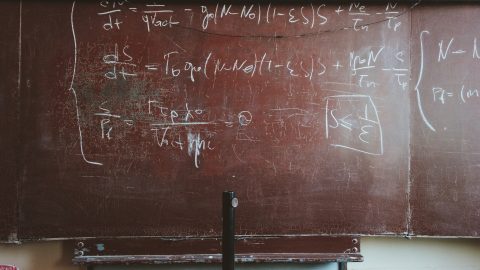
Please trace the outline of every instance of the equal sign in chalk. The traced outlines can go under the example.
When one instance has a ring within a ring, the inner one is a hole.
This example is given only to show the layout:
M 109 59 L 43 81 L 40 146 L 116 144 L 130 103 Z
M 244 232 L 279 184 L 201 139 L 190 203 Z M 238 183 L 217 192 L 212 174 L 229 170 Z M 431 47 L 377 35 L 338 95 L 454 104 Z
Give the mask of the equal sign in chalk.
M 158 66 L 160 65 L 157 64 L 148 64 L 144 66 L 146 67 L 145 68 L 148 70 L 150 70 L 154 71 L 158 70 Z

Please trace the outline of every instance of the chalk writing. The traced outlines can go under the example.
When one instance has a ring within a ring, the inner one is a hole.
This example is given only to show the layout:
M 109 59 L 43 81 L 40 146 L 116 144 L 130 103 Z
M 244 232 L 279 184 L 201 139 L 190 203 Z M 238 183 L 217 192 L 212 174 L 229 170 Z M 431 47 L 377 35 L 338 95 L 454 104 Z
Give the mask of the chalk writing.
M 378 111 L 371 97 L 366 95 L 339 95 L 335 96 L 330 96 L 326 98 L 325 117 L 325 136 L 329 141 L 331 146 L 338 147 L 373 155 L 383 155 L 383 136 Z
M 409 48 L 387 40 L 336 48 L 322 48 L 322 33 L 337 34 L 334 30 L 347 31 L 360 40 L 379 25 L 392 36 L 408 34 L 403 29 L 405 6 L 393 2 L 372 6 L 356 2 L 338 5 L 311 3 L 295 6 L 254 3 L 239 5 L 221 3 L 189 6 L 149 2 L 141 4 L 125 1 L 99 1 L 89 23 L 103 33 L 97 47 L 87 42 L 81 46 L 90 46 L 85 55 L 94 56 L 93 66 L 81 65 L 86 78 L 100 84 L 93 92 L 101 98 L 92 102 L 91 96 L 86 95 L 86 106 L 94 107 L 83 116 L 73 87 L 76 70 L 75 64 L 70 89 L 75 97 L 81 152 L 85 162 L 97 165 L 103 164 L 86 158 L 81 128 L 89 128 L 89 137 L 95 137 L 98 145 L 111 145 L 130 136 L 141 136 L 153 144 L 155 151 L 175 152 L 190 157 L 195 168 L 200 168 L 206 156 L 221 153 L 228 137 L 236 155 L 241 144 L 307 145 L 317 141 L 324 127 L 328 145 L 374 156 L 384 154 L 383 135 L 379 114 L 372 93 L 408 89 L 410 73 L 409 64 Z M 227 37 L 237 40 L 238 44 L 213 43 L 200 52 L 174 31 L 181 31 L 182 35 L 199 34 L 217 41 Z M 279 86 L 276 106 L 265 107 L 270 101 L 259 102 L 264 87 L 270 88 L 279 78 L 291 81 L 288 87 Z M 260 28 L 260 36 L 229 32 L 225 25 L 233 23 Z M 457 95 L 464 105 L 478 97 L 478 90 L 464 85 Z M 436 102 L 447 103 L 448 92 L 441 86 L 436 86 L 433 96 Z M 442 62 L 452 53 L 452 45 L 444 42 L 439 47 Z M 291 46 L 297 43 L 290 37 L 306 39 L 308 47 L 301 51 Z M 71 26 L 75 41 L 75 62 L 78 51 L 73 22 L 75 2 L 72 6 Z M 283 24 L 284 28 L 274 33 L 267 32 L 268 26 Z M 289 106 L 305 98 L 311 106 Z M 343 94 L 325 97 L 324 91 L 335 91 Z M 475 39 L 472 54 L 480 58 Z M 299 28 L 307 31 L 299 35 L 294 34 Z M 341 81 L 328 80 L 333 77 L 346 79 Z M 144 40 L 130 37 L 145 36 Z M 254 46 L 261 43 L 267 46 Z
M 443 105 L 449 103 L 446 101 L 452 100 L 458 104 L 465 104 L 473 102 L 479 98 L 479 90 L 476 88 L 470 87 L 463 85 L 459 85 L 455 89 L 451 89 L 444 87 L 436 86 L 432 88 L 432 101 L 439 104 Z
M 138 22 L 144 25 L 144 29 L 148 32 L 156 30 L 161 31 L 162 28 L 171 28 L 185 23 L 179 19 L 188 13 L 190 17 L 189 22 L 191 26 L 195 26 L 204 31 L 208 31 L 212 26 L 222 25 L 228 20 L 237 20 L 255 25 L 267 25 L 281 22 L 293 26 L 298 25 L 310 29 L 321 29 L 328 26 L 333 16 L 345 15 L 352 31 L 368 31 L 369 27 L 368 23 L 372 21 L 382 21 L 387 25 L 389 30 L 398 31 L 402 24 L 397 18 L 405 10 L 395 2 L 389 2 L 380 9 L 367 6 L 358 2 L 336 6 L 332 5 L 313 3 L 291 7 L 287 7 L 270 3 L 266 4 L 256 4 L 236 5 L 221 3 L 213 5 L 201 5 L 190 8 L 179 8 L 174 5 L 158 4 L 135 4 L 128 1 L 107 2 L 101 1 L 98 5 L 102 8 L 96 14 L 104 19 L 101 24 L 102 29 L 106 31 L 122 31 L 127 16 L 138 16 Z M 198 22 L 198 25 L 192 25 L 193 21 Z

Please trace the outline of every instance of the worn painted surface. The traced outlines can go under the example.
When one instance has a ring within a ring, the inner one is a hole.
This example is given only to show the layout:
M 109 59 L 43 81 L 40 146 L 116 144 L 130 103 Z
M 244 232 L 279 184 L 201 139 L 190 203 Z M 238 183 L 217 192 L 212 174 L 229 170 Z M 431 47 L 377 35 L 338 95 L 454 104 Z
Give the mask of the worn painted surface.
M 421 235 L 461 235 L 478 237 L 480 233 L 480 127 L 479 123 L 480 107 L 480 78 L 476 73 L 480 68 L 480 31 L 476 26 L 480 21 L 479 17 L 480 11 L 475 4 L 467 7 L 451 6 L 421 8 L 413 13 L 413 29 L 415 54 L 420 56 L 414 59 L 413 65 L 416 69 L 414 78 L 419 82 L 418 87 L 419 95 L 413 94 L 412 99 L 420 104 L 414 108 L 412 127 L 412 149 L 411 176 L 413 233 Z M 447 18 L 448 23 L 442 23 L 442 18 Z M 419 68 L 423 62 L 423 73 Z
M 25 89 L 31 96 L 27 123 L 35 123 L 27 138 L 30 154 L 26 162 L 25 181 L 22 186 L 21 235 L 28 239 L 61 237 L 110 236 L 215 236 L 220 235 L 221 191 L 235 190 L 241 203 L 237 211 L 237 228 L 240 235 L 353 234 L 401 234 L 406 232 L 408 148 L 408 93 L 397 80 L 392 68 L 399 68 L 408 79 L 409 58 L 409 5 L 391 7 L 386 4 L 351 8 L 363 12 L 367 9 L 373 14 L 363 19 L 369 26 L 360 30 L 347 12 L 337 16 L 334 6 L 308 5 L 309 24 L 300 21 L 290 22 L 287 13 L 306 12 L 306 7 L 287 5 L 253 5 L 249 18 L 233 14 L 244 9 L 243 5 L 232 6 L 229 15 L 212 19 L 216 6 L 184 5 L 150 6 L 143 4 L 105 5 L 97 3 L 56 3 L 30 3 L 23 8 L 24 24 L 24 78 L 31 83 Z M 386 8 L 399 15 L 396 20 L 404 26 L 394 29 L 385 22 Z M 156 13 L 156 19 L 165 18 L 176 23 L 162 27 L 150 22 Z M 43 18 L 46 12 L 57 15 Z M 55 53 L 44 53 L 54 47 Z M 401 60 L 394 57 L 401 51 Z
M 453 6 L 437 7 L 427 4 L 325 4 L 218 4 L 178 4 L 171 2 L 160 5 L 124 2 L 28 2 L 8 8 L 3 18 L 13 27 L 3 28 L 8 54 L 2 55 L 2 70 L 6 78 L 1 96 L 5 112 L 0 118 L 11 127 L 2 130 L 2 184 L 0 237 L 6 240 L 25 239 L 140 236 L 193 237 L 215 237 L 220 235 L 221 191 L 235 190 L 240 200 L 237 216 L 237 234 L 249 236 L 282 235 L 400 235 L 409 234 L 477 236 L 480 222 L 478 168 L 478 95 L 474 71 L 479 60 L 475 24 L 480 11 L 477 6 Z
M 0 126 L 2 130 L 0 137 L 0 242 L 17 240 L 17 185 L 19 181 L 19 174 L 21 169 L 18 165 L 22 153 L 22 149 L 19 138 L 18 129 L 20 124 L 19 91 L 19 82 L 20 78 L 19 69 L 20 46 L 19 41 L 20 4 L 14 1 L 3 1 L 0 5 L 0 47 L 0 76 L 1 80 L 0 85 Z

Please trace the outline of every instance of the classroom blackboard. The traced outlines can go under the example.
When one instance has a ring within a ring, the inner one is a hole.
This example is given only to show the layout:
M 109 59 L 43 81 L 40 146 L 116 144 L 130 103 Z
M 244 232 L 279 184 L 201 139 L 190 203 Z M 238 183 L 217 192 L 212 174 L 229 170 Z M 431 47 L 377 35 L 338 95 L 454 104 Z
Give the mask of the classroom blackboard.
M 435 6 L 422 3 L 252 3 L 195 3 L 112 1 L 93 2 L 25 2 L 6 9 L 17 30 L 6 30 L 9 64 L 2 67 L 3 75 L 12 80 L 12 90 L 18 97 L 2 92 L 2 99 L 18 111 L 1 115 L 14 126 L 1 131 L 7 138 L 1 145 L 16 162 L 11 164 L 11 177 L 1 175 L 1 185 L 6 185 L 10 198 L 5 223 L 18 220 L 18 226 L 6 229 L 2 236 L 18 230 L 18 240 L 95 237 L 213 237 L 221 234 L 221 191 L 235 190 L 241 202 L 237 212 L 237 234 L 246 236 L 271 235 L 438 235 L 476 236 L 480 223 L 478 212 L 477 145 L 478 92 L 475 88 L 477 56 L 475 21 L 480 11 L 476 6 L 454 5 Z

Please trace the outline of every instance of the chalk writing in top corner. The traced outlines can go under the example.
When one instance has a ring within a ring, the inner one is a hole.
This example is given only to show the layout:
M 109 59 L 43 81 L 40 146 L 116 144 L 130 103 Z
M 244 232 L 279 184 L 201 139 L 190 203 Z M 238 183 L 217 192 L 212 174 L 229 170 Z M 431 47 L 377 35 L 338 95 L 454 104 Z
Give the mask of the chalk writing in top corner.
M 237 4 L 217 3 L 213 5 L 202 5 L 187 7 L 181 7 L 153 2 L 139 4 L 124 0 L 122 1 L 99 1 L 99 9 L 95 14 L 101 18 L 101 26 L 103 30 L 108 32 L 121 31 L 129 21 L 126 17 L 133 16 L 143 26 L 146 31 L 150 32 L 164 28 L 171 28 L 181 24 L 195 27 L 207 32 L 214 25 L 221 25 L 232 19 L 255 25 L 265 25 L 277 23 L 288 25 L 299 25 L 307 29 L 322 28 L 334 21 L 336 17 L 343 17 L 348 25 L 345 29 L 357 32 L 369 32 L 369 22 L 373 20 L 383 22 L 387 25 L 387 29 L 396 32 L 401 28 L 403 22 L 398 18 L 402 13 L 402 7 L 396 2 L 388 2 L 382 7 L 376 6 L 375 8 L 356 2 L 348 4 L 329 4 L 312 2 L 301 5 L 292 6 L 278 5 L 270 3 L 259 3 L 239 5 Z M 190 18 L 188 23 L 180 19 L 185 16 Z

